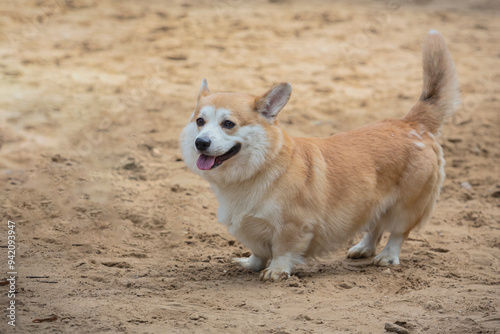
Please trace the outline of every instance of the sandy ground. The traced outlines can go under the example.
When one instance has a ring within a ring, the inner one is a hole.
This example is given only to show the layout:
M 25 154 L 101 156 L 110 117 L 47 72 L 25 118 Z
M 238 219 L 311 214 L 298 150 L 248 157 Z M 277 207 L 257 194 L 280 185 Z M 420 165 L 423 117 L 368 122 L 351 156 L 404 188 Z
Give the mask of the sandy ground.
M 0 234 L 0 278 L 7 278 L 7 219 L 16 221 L 16 317 L 16 328 L 7 325 L 8 285 L 0 285 L 0 333 L 345 333 L 384 333 L 384 324 L 398 322 L 412 333 L 500 333 L 500 100 L 500 3 L 492 0 L 462 1 L 263 1 L 224 0 L 218 1 L 52 1 L 3 1 L 0 11 Z M 464 105 L 444 127 L 441 139 L 445 154 L 447 179 L 432 219 L 423 230 L 413 233 L 403 247 L 400 266 L 388 269 L 371 266 L 368 260 L 346 260 L 346 252 L 353 239 L 326 258 L 299 268 L 289 280 L 277 283 L 260 283 L 258 274 L 234 267 L 230 258 L 248 253 L 216 220 L 217 203 L 206 182 L 189 172 L 181 159 L 178 137 L 193 109 L 201 77 L 206 77 L 212 90 L 263 93 L 274 83 L 289 81 L 294 89 L 290 102 L 280 116 L 281 125 L 293 135 L 324 136 L 348 130 L 376 120 L 402 116 L 415 102 L 421 90 L 420 47 L 426 32 L 432 28 L 442 31 L 457 65 Z M 32 322 L 52 317 L 54 321 Z

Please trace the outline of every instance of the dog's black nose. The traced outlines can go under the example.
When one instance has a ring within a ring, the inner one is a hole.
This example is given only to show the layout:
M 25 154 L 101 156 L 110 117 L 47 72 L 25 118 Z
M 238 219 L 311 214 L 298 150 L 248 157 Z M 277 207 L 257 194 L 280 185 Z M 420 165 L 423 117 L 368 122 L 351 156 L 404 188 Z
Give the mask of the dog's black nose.
M 198 150 L 202 152 L 208 149 L 211 143 L 211 142 L 209 139 L 205 138 L 197 138 L 195 141 L 195 145 Z

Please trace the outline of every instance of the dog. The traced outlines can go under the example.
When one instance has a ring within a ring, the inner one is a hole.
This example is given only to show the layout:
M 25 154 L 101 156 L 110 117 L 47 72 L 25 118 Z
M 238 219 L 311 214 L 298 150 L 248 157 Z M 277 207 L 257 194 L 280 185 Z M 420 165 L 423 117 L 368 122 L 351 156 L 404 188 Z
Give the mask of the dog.
M 227 227 L 231 234 L 252 251 L 251 257 L 232 260 L 245 268 L 260 272 L 261 280 L 277 281 L 290 277 L 295 265 L 302 263 L 308 258 L 315 258 L 336 249 L 360 232 L 366 232 L 361 241 L 348 250 L 347 258 L 355 259 L 374 256 L 383 231 L 391 232 L 385 248 L 373 259 L 374 265 L 398 265 L 401 246 L 411 230 L 422 225 L 430 218 L 445 177 L 443 151 L 436 139 L 444 120 L 454 112 L 460 103 L 458 80 L 454 63 L 441 34 L 431 29 L 423 45 L 423 88 L 419 100 L 403 118 L 386 120 L 325 138 L 292 138 L 279 126 L 277 116 L 291 97 L 291 86 L 288 82 L 276 85 L 260 96 L 237 93 L 210 93 L 206 79 L 202 80 L 196 106 L 187 125 L 182 131 L 180 141 L 183 158 L 188 168 L 209 182 L 219 202 L 218 220 Z

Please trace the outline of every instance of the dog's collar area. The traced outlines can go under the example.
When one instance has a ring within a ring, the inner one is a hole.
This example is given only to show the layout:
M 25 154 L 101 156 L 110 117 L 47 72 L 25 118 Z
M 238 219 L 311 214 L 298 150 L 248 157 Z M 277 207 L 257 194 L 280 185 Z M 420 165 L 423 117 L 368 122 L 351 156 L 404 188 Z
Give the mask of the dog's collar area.
M 241 143 L 238 143 L 229 150 L 224 154 L 216 157 L 209 156 L 204 154 L 201 154 L 197 161 L 197 165 L 199 169 L 204 170 L 208 170 L 213 169 L 221 165 L 225 161 L 229 159 L 237 154 L 241 148 Z

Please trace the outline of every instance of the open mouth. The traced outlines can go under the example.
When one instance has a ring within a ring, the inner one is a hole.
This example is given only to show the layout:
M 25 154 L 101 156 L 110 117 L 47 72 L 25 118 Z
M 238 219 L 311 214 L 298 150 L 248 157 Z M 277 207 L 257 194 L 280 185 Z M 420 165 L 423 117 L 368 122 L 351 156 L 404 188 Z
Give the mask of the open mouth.
M 201 170 L 209 170 L 217 167 L 227 160 L 234 156 L 238 153 L 241 148 L 241 144 L 238 143 L 229 150 L 224 154 L 219 156 L 212 156 L 201 154 L 197 161 L 197 167 Z

